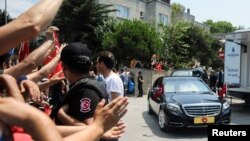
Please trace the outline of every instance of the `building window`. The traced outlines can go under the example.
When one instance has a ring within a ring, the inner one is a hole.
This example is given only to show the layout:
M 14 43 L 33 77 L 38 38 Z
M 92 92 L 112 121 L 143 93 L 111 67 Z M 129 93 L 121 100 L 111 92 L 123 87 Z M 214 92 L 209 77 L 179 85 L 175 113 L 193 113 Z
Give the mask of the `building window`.
M 117 17 L 128 19 L 129 17 L 129 8 L 125 6 L 121 5 L 117 5 Z
M 144 19 L 144 12 L 142 11 L 140 11 L 140 19 Z
M 165 25 L 169 24 L 168 23 L 168 16 L 160 13 L 159 16 L 159 23 Z

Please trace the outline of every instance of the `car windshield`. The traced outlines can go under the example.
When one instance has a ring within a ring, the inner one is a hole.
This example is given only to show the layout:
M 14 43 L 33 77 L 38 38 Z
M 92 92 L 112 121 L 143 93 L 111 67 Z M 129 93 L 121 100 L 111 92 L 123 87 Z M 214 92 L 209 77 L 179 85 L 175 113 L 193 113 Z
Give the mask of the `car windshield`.
M 164 87 L 164 91 L 167 92 L 181 93 L 188 92 L 199 93 L 203 93 L 210 92 L 209 88 L 203 83 L 199 80 L 197 79 L 193 79 L 185 78 L 187 79 L 181 78 L 179 79 L 164 79 L 163 81 Z
M 176 71 L 174 72 L 173 72 L 172 76 L 192 76 L 192 71 Z

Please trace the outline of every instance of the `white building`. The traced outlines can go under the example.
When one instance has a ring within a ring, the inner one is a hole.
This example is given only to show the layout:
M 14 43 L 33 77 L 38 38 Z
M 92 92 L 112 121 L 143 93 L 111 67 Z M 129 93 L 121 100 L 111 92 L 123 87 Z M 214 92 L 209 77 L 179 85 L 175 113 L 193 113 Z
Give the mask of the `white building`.
M 153 25 L 164 24 L 162 25 L 167 25 L 171 24 L 171 15 L 172 11 L 170 3 L 170 0 L 97 0 L 98 3 L 113 5 L 110 9 L 117 9 L 117 11 L 116 12 L 112 12 L 108 15 L 115 17 L 122 20 L 125 19 L 133 20 L 134 19 L 140 19 L 149 23 Z M 202 28 L 210 32 L 210 28 L 206 25 L 203 24 L 196 21 L 195 20 L 195 16 L 191 15 L 190 13 L 190 9 L 187 9 L 187 12 L 181 13 L 178 15 L 178 19 L 181 20 L 189 21 Z

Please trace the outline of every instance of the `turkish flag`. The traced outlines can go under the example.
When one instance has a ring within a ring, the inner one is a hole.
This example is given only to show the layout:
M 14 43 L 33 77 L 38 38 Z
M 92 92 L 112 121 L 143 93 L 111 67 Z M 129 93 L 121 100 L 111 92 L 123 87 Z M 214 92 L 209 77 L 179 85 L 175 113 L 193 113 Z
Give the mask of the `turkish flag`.
M 28 56 L 30 52 L 29 47 L 29 43 L 30 42 L 26 41 L 22 43 L 21 42 L 20 50 L 19 48 L 18 59 L 20 63 L 22 60 L 24 60 L 24 58 Z
M 54 52 L 50 53 L 52 54 L 46 58 L 44 62 L 44 65 L 48 63 L 56 56 L 60 49 L 60 45 L 58 37 L 56 33 L 54 31 L 53 35 L 55 40 L 55 48 Z M 49 76 L 49 78 L 53 76 L 55 74 L 61 71 L 62 69 L 61 62 L 59 62 L 56 67 L 51 73 Z

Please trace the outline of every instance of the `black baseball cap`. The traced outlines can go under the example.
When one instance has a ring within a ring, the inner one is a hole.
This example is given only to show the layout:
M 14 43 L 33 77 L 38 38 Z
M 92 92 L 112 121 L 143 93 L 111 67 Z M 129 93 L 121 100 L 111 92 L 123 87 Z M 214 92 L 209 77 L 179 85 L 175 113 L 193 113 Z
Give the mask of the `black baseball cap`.
M 90 70 L 92 66 L 92 62 L 90 58 L 91 52 L 86 44 L 85 44 L 78 42 L 72 42 L 74 43 L 70 43 L 62 50 L 61 54 L 61 58 L 60 58 L 62 62 L 66 64 L 68 66 L 75 71 L 80 72 L 85 72 Z
M 70 58 L 74 56 L 85 56 L 90 57 L 91 53 L 91 52 L 86 44 L 84 44 L 80 42 L 72 42 L 74 43 L 69 43 L 62 51 L 61 56 L 61 60 L 64 60 L 64 58 Z

